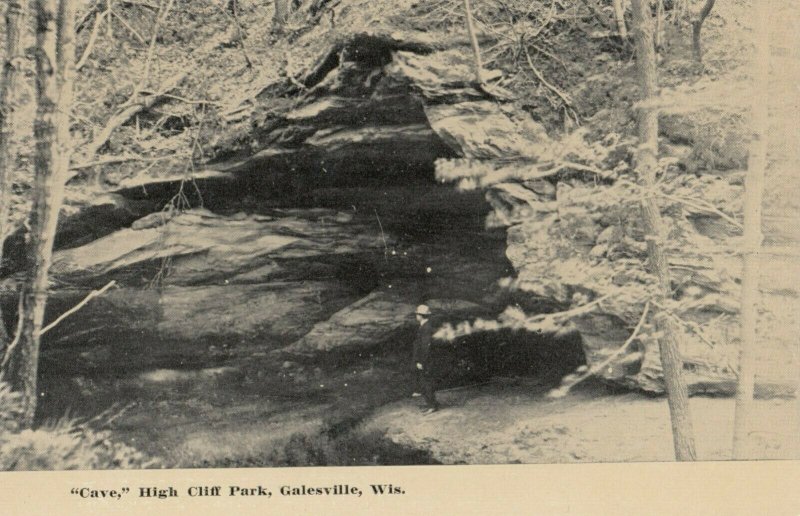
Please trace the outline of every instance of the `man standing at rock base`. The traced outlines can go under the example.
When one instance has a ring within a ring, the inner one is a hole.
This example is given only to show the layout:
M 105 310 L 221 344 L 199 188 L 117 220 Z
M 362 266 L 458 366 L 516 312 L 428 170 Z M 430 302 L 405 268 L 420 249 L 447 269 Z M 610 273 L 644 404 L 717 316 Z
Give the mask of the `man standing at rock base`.
M 413 357 L 415 369 L 414 385 L 414 392 L 412 396 L 423 396 L 426 404 L 422 411 L 426 414 L 438 411 L 440 407 L 435 395 L 434 380 L 430 366 L 431 347 L 433 331 L 432 325 L 429 321 L 431 313 L 430 308 L 424 304 L 417 307 L 416 312 L 416 319 L 419 325 L 413 348 Z

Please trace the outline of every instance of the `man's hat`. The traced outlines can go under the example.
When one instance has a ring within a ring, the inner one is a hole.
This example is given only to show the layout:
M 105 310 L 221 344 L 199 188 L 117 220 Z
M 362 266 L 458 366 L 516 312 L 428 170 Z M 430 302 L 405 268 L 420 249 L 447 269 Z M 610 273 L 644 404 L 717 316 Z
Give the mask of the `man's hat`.
M 422 304 L 417 307 L 415 311 L 416 315 L 423 315 L 428 316 L 432 313 L 431 312 L 430 308 L 426 305 Z

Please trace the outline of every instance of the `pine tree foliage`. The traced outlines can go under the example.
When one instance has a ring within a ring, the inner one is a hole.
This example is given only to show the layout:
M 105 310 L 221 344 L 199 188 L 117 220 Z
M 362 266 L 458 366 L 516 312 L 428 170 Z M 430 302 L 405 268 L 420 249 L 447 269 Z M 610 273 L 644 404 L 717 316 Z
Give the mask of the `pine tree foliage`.
M 664 307 L 679 322 L 686 338 L 697 344 L 686 358 L 686 363 L 714 371 L 723 377 L 734 374 L 736 331 L 739 262 L 734 245 L 719 236 L 736 241 L 740 232 L 741 204 L 739 186 L 718 178 L 685 174 L 672 159 L 661 159 L 658 184 L 652 193 L 641 189 L 629 164 L 634 142 L 616 133 L 591 142 L 584 131 L 579 130 L 533 151 L 540 159 L 519 159 L 504 163 L 462 159 L 437 161 L 437 176 L 441 181 L 456 182 L 461 189 L 483 188 L 494 209 L 486 224 L 508 228 L 508 256 L 519 272 L 516 278 L 505 280 L 504 286 L 560 303 L 567 316 L 528 316 L 511 306 L 495 321 L 480 320 L 442 328 L 437 337 L 450 340 L 478 331 L 489 331 L 506 328 L 555 333 L 587 320 L 587 315 L 610 318 L 633 330 L 639 320 L 644 304 L 656 297 L 657 281 L 647 270 L 647 241 L 639 211 L 642 197 L 654 195 L 661 206 L 668 236 L 665 243 L 677 296 Z M 660 374 L 655 330 L 649 322 L 640 329 L 635 350 L 644 362 L 638 373 L 654 379 Z M 592 303 L 589 310 L 579 310 Z

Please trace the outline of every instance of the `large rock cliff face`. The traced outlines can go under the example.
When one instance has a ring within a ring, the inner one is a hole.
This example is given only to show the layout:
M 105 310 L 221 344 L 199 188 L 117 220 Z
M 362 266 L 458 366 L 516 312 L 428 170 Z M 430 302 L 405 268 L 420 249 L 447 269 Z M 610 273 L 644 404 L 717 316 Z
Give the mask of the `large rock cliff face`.
M 270 85 L 252 113 L 247 148 L 232 152 L 189 179 L 176 176 L 135 176 L 92 206 L 63 220 L 51 275 L 55 283 L 47 318 L 52 318 L 91 291 L 114 279 L 118 286 L 48 333 L 44 345 L 53 358 L 78 350 L 83 353 L 79 369 L 148 368 L 166 364 L 192 366 L 209 361 L 265 354 L 285 347 L 284 354 L 312 355 L 333 351 L 364 351 L 390 342 L 403 346 L 414 324 L 413 307 L 425 301 L 438 306 L 438 317 L 466 317 L 490 313 L 497 302 L 497 279 L 512 272 L 504 253 L 504 232 L 485 230 L 484 220 L 490 209 L 480 192 L 462 193 L 434 181 L 434 162 L 456 156 L 480 134 L 467 138 L 446 129 L 468 118 L 477 129 L 487 117 L 497 125 L 493 135 L 500 153 L 504 144 L 522 145 L 511 120 L 470 83 L 470 63 L 456 51 L 435 52 L 429 44 L 377 34 L 357 34 L 332 46 L 310 69 L 303 88 L 285 84 Z M 12 251 L 10 275 L 4 282 L 6 313 L 13 313 L 15 271 Z
M 398 339 L 413 326 L 413 305 L 438 298 L 443 316 L 466 319 L 498 314 L 510 298 L 524 307 L 537 306 L 566 310 L 613 293 L 607 301 L 572 321 L 580 336 L 588 365 L 601 362 L 627 339 L 639 318 L 650 279 L 644 270 L 644 244 L 633 190 L 624 184 L 626 147 L 604 163 L 617 171 L 599 179 L 573 167 L 539 179 L 519 179 L 557 143 L 501 89 L 487 91 L 473 83 L 472 61 L 462 42 L 448 42 L 449 35 L 363 22 L 364 30 L 340 34 L 316 58 L 306 57 L 304 75 L 267 84 L 231 115 L 234 128 L 216 141 L 218 159 L 188 181 L 181 175 L 135 176 L 106 197 L 63 222 L 53 269 L 55 287 L 49 318 L 112 278 L 121 285 L 48 334 L 45 345 L 53 350 L 83 349 L 86 364 L 159 364 L 168 359 L 180 364 L 270 351 L 315 356 L 335 350 L 357 352 Z M 671 264 L 687 330 L 685 355 L 692 391 L 731 392 L 735 378 L 732 367 L 736 328 L 738 271 L 733 254 L 737 229 L 711 210 L 674 202 L 669 208 L 675 237 Z M 734 216 L 740 212 L 741 173 L 686 175 L 673 168 L 667 192 L 673 199 L 698 197 Z M 654 392 L 663 391 L 658 353 L 651 338 L 644 338 L 602 375 L 609 381 Z M 470 167 L 491 168 L 492 178 L 466 194 L 446 184 Z M 4 297 L 6 306 L 14 306 L 13 275 L 20 264 L 12 251 Z M 518 293 L 503 293 L 497 280 L 513 274 Z M 766 375 L 762 382 L 784 386 L 788 379 Z M 412 3 L 400 1 L 391 11 L 395 17 Z M 742 156 L 733 156 L 725 168 L 740 166 Z

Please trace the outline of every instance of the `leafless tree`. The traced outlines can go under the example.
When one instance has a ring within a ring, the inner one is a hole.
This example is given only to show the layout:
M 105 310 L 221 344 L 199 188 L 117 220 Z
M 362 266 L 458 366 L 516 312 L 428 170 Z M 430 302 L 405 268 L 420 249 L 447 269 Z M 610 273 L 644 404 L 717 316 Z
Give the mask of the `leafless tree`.
M 769 34 L 766 19 L 769 9 L 767 5 L 760 5 L 752 10 L 755 21 L 756 52 L 753 65 L 754 75 L 754 86 L 752 94 L 752 120 L 753 138 L 750 145 L 744 199 L 743 278 L 741 296 L 741 346 L 739 362 L 739 381 L 737 386 L 734 428 L 733 455 L 735 459 L 747 459 L 749 426 L 752 409 L 755 373 L 756 327 L 760 294 L 759 289 L 759 253 L 762 241 L 761 218 L 765 171 L 767 164 L 767 143 L 768 109 L 765 94 L 769 80 Z
M 644 108 L 640 109 L 638 119 L 639 147 L 636 158 L 636 168 L 645 191 L 655 189 L 658 160 L 658 109 L 652 106 L 658 93 L 656 59 L 653 37 L 653 25 L 649 2 L 645 0 L 632 0 L 632 6 L 638 73 L 643 95 Z M 683 365 L 679 350 L 680 332 L 676 322 L 660 309 L 653 317 L 659 335 L 658 342 L 668 397 L 676 459 L 681 461 L 695 460 L 696 456 L 686 380 L 683 375 Z M 665 232 L 661 214 L 654 197 L 648 196 L 642 201 L 643 221 L 648 236 L 647 247 L 651 271 L 657 276 L 661 300 L 665 305 L 672 297 L 672 288 L 667 258 L 664 249 Z
M 476 81 L 480 85 L 484 85 L 483 76 L 483 67 L 479 44 L 477 38 L 472 12 L 470 0 L 463 0 L 466 19 L 466 23 L 471 45 L 473 51 Z
M 17 97 L 23 77 L 20 69 L 22 58 L 23 9 L 20 1 L 10 0 L 7 5 L 6 16 L 6 43 L 5 60 L 0 81 L 0 265 L 2 265 L 4 244 L 10 230 L 11 189 L 13 172 L 15 168 L 17 153 L 14 143 L 17 132 Z M 8 334 L 0 311 L 0 350 L 4 350 L 8 343 Z
M 698 62 L 702 62 L 701 32 L 703 24 L 713 8 L 715 4 L 715 0 L 706 0 L 706 1 L 696 20 L 692 22 L 693 32 L 693 53 L 695 58 Z M 762 7 L 757 7 L 753 10 L 758 10 Z
M 625 21 L 625 7 L 622 0 L 612 0 L 612 4 L 614 11 L 616 21 L 619 35 L 623 39 L 627 39 L 628 33 Z
M 36 142 L 34 162 L 35 172 L 32 207 L 29 220 L 29 241 L 26 276 L 22 288 L 20 308 L 20 322 L 14 345 L 7 350 L 10 358 L 6 373 L 14 389 L 22 393 L 24 405 L 21 425 L 32 426 L 37 401 L 37 381 L 40 339 L 49 284 L 48 277 L 59 212 L 63 201 L 65 179 L 69 168 L 70 131 L 69 127 L 75 64 L 75 18 L 76 0 L 36 0 L 36 34 L 37 112 L 34 127 Z

